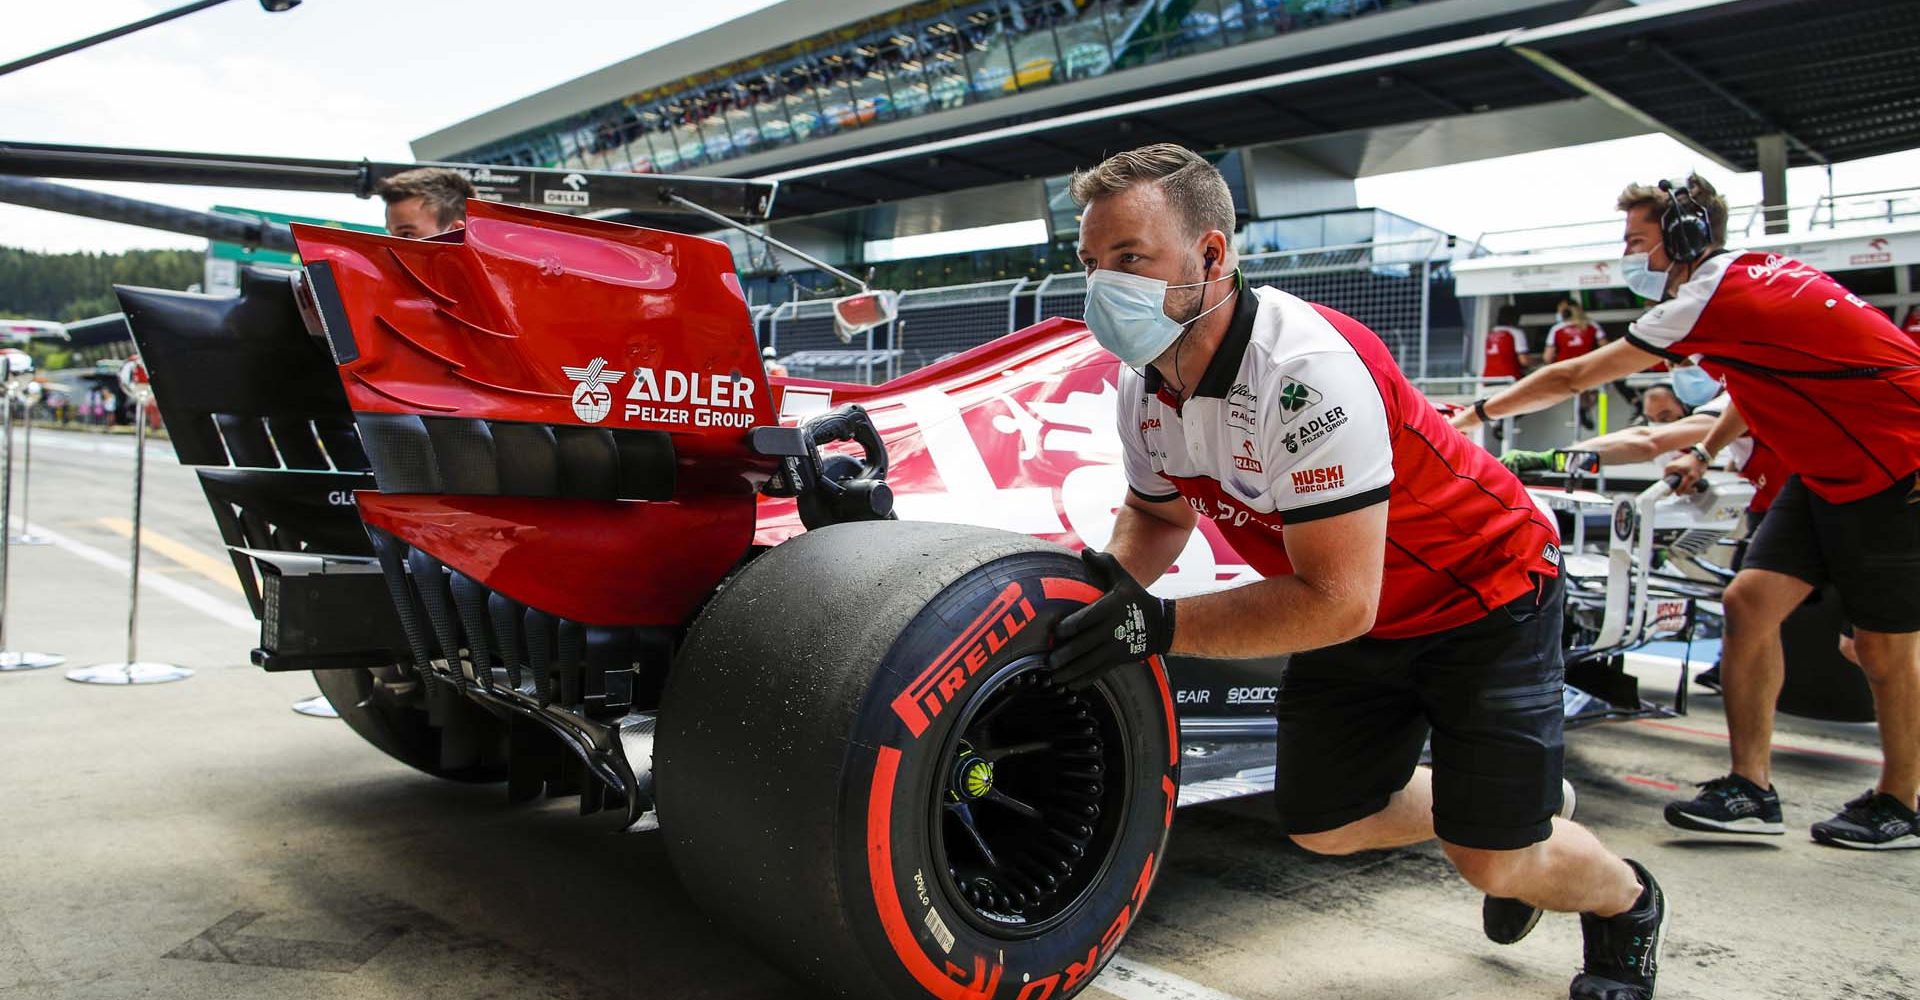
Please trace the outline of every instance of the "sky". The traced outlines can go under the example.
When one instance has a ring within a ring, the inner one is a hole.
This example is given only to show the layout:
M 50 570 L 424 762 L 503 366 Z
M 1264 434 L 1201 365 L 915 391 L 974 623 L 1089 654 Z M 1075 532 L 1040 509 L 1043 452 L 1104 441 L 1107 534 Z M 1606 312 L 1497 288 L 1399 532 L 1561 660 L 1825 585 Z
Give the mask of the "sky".
M 542 4 L 496 0 L 311 0 L 287 13 L 267 14 L 252 0 L 233 1 L 0 79 L 0 140 L 357 159 L 411 160 L 411 139 L 767 5 L 765 0 L 551 0 Z M 1624 180 L 1679 176 L 1696 167 L 1712 176 L 1735 204 L 1759 200 L 1758 175 L 1729 176 L 1672 138 L 1651 135 L 1359 180 L 1358 200 L 1471 239 L 1482 232 L 1607 218 Z M 182 0 L 0 0 L 0 62 L 13 59 L 175 6 Z M 205 247 L 190 237 L 0 204 L 0 244 L 49 251 L 114 251 L 139 247 Z M 62 181 L 197 210 L 225 203 L 378 225 L 380 203 L 344 195 Z M 1920 184 L 1920 150 L 1838 165 L 1833 186 L 1842 193 Z M 1824 170 L 1808 167 L 1789 174 L 1790 201 L 1806 205 L 1828 190 Z

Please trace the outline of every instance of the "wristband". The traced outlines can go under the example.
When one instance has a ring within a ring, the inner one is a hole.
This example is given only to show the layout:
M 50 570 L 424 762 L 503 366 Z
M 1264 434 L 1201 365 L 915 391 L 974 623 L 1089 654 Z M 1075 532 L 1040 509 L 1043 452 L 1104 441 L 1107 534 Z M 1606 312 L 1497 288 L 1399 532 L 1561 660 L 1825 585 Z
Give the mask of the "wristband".
M 1711 466 L 1714 457 L 1698 444 L 1688 446 L 1687 452 L 1697 459 L 1704 465 Z
M 1487 398 L 1476 399 L 1471 405 L 1478 418 L 1483 424 L 1490 424 L 1493 418 L 1487 413 L 1486 408 Z

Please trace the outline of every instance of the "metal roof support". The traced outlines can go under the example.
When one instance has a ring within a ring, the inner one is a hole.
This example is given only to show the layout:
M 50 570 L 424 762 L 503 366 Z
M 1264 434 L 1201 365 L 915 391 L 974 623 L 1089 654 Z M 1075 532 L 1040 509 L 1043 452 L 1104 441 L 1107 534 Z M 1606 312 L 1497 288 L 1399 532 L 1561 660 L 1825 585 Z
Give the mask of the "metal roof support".
M 1740 168 L 1716 153 L 1709 147 L 1678 130 L 1608 90 L 1604 87 L 1544 52 L 1525 45 L 1513 44 L 1508 46 L 1510 50 L 1551 75 L 1646 125 L 1651 130 L 1668 134 L 1721 168 L 1734 173 L 1742 172 Z
M 1755 137 L 1756 158 L 1762 181 L 1762 203 L 1765 215 L 1765 232 L 1769 234 L 1784 233 L 1789 230 L 1787 182 L 1788 155 L 1787 150 L 1788 136 L 1778 132 Z
M 1711 78 L 1702 73 L 1688 62 L 1650 39 L 1643 39 L 1638 42 L 1645 50 L 1657 56 L 1692 82 L 1725 101 L 1760 126 L 1768 133 L 1783 136 L 1785 141 L 1801 151 L 1816 163 L 1828 164 L 1828 158 L 1774 122 L 1767 116 Z

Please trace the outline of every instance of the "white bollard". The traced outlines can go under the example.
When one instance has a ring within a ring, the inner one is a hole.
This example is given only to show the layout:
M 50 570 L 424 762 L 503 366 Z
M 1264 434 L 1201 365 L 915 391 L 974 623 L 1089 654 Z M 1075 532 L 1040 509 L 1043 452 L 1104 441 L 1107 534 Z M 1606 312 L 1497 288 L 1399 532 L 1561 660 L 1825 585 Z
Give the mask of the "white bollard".
M 33 363 L 31 357 L 22 351 L 9 351 L 0 357 L 0 411 L 0 434 L 4 439 L 0 448 L 0 514 L 0 528 L 11 529 L 13 423 L 16 398 L 20 387 L 32 378 Z M 24 671 L 55 666 L 64 662 L 64 657 L 48 653 L 7 650 L 5 634 L 8 578 L 10 574 L 10 545 L 0 545 L 0 672 Z
M 28 381 L 23 390 L 25 411 L 24 416 L 23 447 L 20 530 L 10 536 L 10 543 L 18 545 L 43 545 L 48 543 L 47 539 L 33 534 L 30 516 L 33 413 L 35 407 L 43 395 L 43 388 L 38 382 Z
M 132 521 L 133 527 L 130 560 L 130 594 L 127 633 L 127 652 L 124 661 L 99 664 L 66 672 L 67 679 L 81 683 L 104 685 L 144 685 L 181 680 L 193 675 L 193 670 L 165 663 L 138 660 L 136 655 L 138 624 L 139 578 L 147 405 L 153 394 L 144 367 L 137 357 L 125 363 L 120 374 L 121 384 L 133 401 L 136 423 L 136 443 Z

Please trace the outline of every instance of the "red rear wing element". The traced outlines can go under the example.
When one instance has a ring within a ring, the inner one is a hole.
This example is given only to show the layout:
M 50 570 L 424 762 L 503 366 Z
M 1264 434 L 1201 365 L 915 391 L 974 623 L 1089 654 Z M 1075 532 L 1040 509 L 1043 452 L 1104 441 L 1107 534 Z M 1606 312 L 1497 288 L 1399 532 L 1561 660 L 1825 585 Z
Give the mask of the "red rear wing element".
M 709 240 L 472 200 L 464 233 L 424 242 L 311 226 L 296 227 L 295 238 L 380 490 L 359 495 L 363 519 L 515 601 L 590 625 L 679 625 L 748 548 L 753 530 L 755 488 L 775 467 L 747 447 L 749 429 L 773 422 L 770 394 L 729 249 Z

